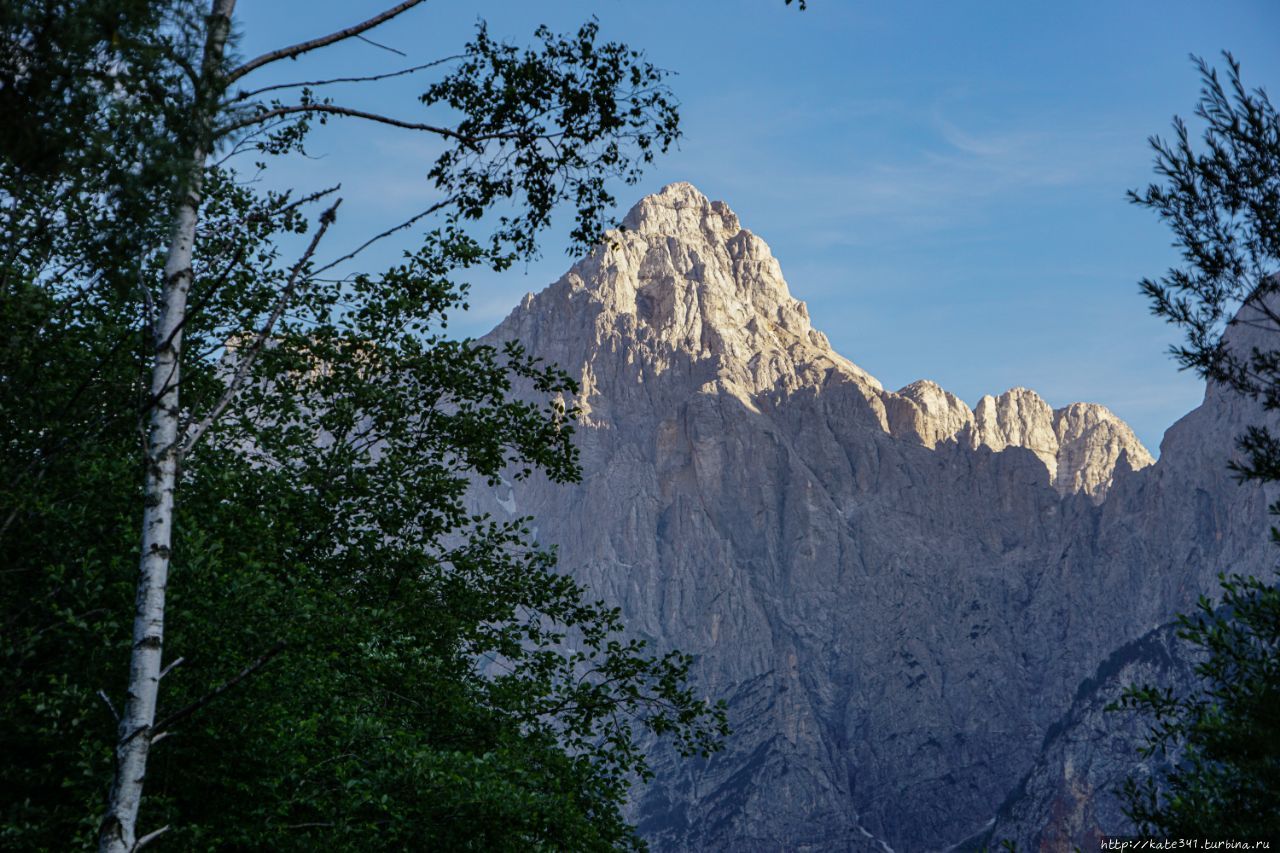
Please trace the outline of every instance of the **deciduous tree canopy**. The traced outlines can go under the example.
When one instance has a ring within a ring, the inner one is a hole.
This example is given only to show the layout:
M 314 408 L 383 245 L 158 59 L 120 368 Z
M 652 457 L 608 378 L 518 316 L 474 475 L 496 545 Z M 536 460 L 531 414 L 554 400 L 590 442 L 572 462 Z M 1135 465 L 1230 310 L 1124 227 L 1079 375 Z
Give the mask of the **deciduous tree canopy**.
M 723 711 L 687 684 L 688 658 L 627 639 L 617 614 L 561 573 L 522 522 L 499 523 L 467 512 L 466 489 L 502 477 L 576 478 L 571 379 L 512 346 L 501 350 L 447 337 L 447 314 L 466 308 L 466 269 L 507 266 L 532 254 L 555 209 L 568 204 L 580 246 L 599 238 L 613 180 L 635 181 L 642 166 L 677 139 L 677 115 L 662 72 L 625 45 L 603 40 L 595 21 L 563 36 L 541 28 L 528 48 L 493 41 L 483 25 L 456 59 L 420 62 L 405 74 L 435 74 L 412 112 L 392 117 L 326 97 L 324 82 L 253 88 L 254 71 L 352 37 L 419 4 L 407 1 L 344 31 L 246 60 L 234 56 L 234 2 L 103 3 L 90 0 L 32 0 L 0 11 L 0 222 L 0 316 L 7 334 L 0 344 L 0 541 L 5 555 L 0 642 L 0 839 L 9 847 L 133 849 L 160 838 L 177 849 L 611 849 L 639 844 L 620 812 L 630 781 L 646 774 L 640 732 L 671 738 L 686 754 L 710 752 L 726 731 Z M 313 123 L 331 120 L 372 121 L 443 139 L 422 212 L 382 236 L 406 240 L 404 259 L 390 270 L 338 276 L 324 233 L 341 211 L 337 187 L 262 192 L 240 172 L 304 151 Z M 289 235 L 306 250 L 286 257 Z

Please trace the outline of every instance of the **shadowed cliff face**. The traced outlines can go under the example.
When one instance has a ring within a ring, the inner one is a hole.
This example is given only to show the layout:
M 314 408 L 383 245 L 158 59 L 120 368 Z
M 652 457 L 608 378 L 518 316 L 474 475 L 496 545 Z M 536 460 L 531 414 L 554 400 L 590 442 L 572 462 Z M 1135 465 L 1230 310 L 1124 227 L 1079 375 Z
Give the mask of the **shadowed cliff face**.
M 535 481 L 476 495 L 480 506 L 499 515 L 534 515 L 542 542 L 558 545 L 561 565 L 623 611 L 631 631 L 698 655 L 698 679 L 710 696 L 727 698 L 736 732 L 725 752 L 702 764 L 677 763 L 657 752 L 658 777 L 637 801 L 637 820 L 658 849 L 830 850 L 942 848 L 980 832 L 1039 755 L 1048 730 L 1068 710 L 1080 684 L 1111 651 L 1187 608 L 1226 562 L 1258 564 L 1266 559 L 1264 496 L 1236 486 L 1223 470 L 1236 425 L 1252 413 L 1225 397 L 1211 400 L 1171 430 L 1156 464 L 1123 422 L 1101 406 L 1079 403 L 1055 410 L 1026 388 L 982 399 L 974 409 L 929 381 L 891 392 L 832 348 L 788 290 L 765 242 L 741 227 L 734 213 L 683 183 L 641 201 L 607 243 L 540 294 L 528 297 L 489 337 L 516 340 L 580 378 L 582 484 L 568 488 Z
M 1019 850 L 1048 852 L 1097 849 L 1102 836 L 1127 834 L 1132 831 L 1117 790 L 1129 776 L 1141 778 L 1164 772 L 1178 754 L 1141 758 L 1135 746 L 1144 742 L 1151 721 L 1141 715 L 1106 710 L 1109 704 L 1119 701 L 1127 685 L 1137 683 L 1182 692 L 1197 681 L 1193 666 L 1201 659 L 1176 636 L 1176 628 L 1168 624 L 1118 648 L 1099 664 L 1093 676 L 1082 682 L 1070 707 L 1049 730 L 1034 765 L 1001 806 L 990 829 L 965 846 L 972 850 L 991 849 L 1005 839 L 1017 840 Z

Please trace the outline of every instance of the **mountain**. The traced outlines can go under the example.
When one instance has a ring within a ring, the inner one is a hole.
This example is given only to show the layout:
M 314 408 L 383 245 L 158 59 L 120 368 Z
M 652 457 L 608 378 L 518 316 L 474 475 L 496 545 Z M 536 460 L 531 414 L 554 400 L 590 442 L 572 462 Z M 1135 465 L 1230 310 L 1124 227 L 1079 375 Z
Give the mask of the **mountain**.
M 993 824 L 965 847 L 974 850 L 990 849 L 1003 839 L 1016 840 L 1021 851 L 1055 851 L 1099 849 L 1102 836 L 1130 833 L 1117 790 L 1128 776 L 1146 777 L 1167 767 L 1168 757 L 1140 758 L 1135 747 L 1144 742 L 1151 721 L 1135 714 L 1122 714 L 1106 709 L 1122 697 L 1126 685 L 1139 684 L 1182 692 L 1196 683 L 1192 650 L 1177 640 L 1175 627 L 1168 624 L 1118 648 L 1100 663 L 1094 676 L 1083 681 L 1063 718 L 1050 727 L 1035 763 L 997 811 Z
M 697 655 L 697 679 L 710 696 L 727 699 L 735 733 L 724 752 L 705 762 L 677 762 L 659 749 L 656 778 L 635 804 L 641 829 L 659 850 L 941 850 L 989 832 L 999 811 L 1013 835 L 1052 816 L 1053 796 L 1027 799 L 1029 773 L 1041 766 L 1046 786 L 1056 783 L 1046 750 L 1069 722 L 1079 691 L 1113 652 L 1158 628 L 1209 591 L 1220 568 L 1268 566 L 1266 495 L 1234 484 L 1225 468 L 1234 435 L 1258 413 L 1237 399 L 1210 389 L 1204 404 L 1168 431 L 1157 463 L 1123 422 L 1102 406 L 1080 402 L 1056 410 L 1027 388 L 982 398 L 973 409 L 932 382 L 919 381 L 894 393 L 833 349 L 789 290 L 768 247 L 723 203 L 710 201 L 689 184 L 674 184 L 638 203 L 606 242 L 541 293 L 528 296 L 486 339 L 515 340 L 578 377 L 583 482 L 569 488 L 533 480 L 476 495 L 478 507 L 502 515 L 534 515 L 540 540 L 558 547 L 561 565 L 622 610 L 629 628 L 662 648 L 677 647 Z

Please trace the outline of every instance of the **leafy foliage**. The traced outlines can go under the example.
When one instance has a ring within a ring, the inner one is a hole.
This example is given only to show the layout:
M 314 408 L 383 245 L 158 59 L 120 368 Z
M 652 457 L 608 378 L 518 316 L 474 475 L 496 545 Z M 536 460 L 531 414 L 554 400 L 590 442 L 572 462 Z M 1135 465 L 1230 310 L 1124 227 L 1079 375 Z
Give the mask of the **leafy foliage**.
M 536 51 L 492 41 L 483 23 L 461 62 L 447 77 L 429 87 L 420 100 L 427 106 L 443 103 L 463 115 L 452 147 L 439 156 L 430 174 L 442 190 L 456 194 L 461 216 L 477 219 L 498 200 L 519 199 L 520 215 L 504 217 L 494 236 L 497 246 L 507 242 L 517 254 L 533 251 L 532 234 L 546 224 L 556 201 L 569 196 L 577 211 L 572 238 L 581 246 L 601 239 L 601 217 L 614 203 L 605 180 L 618 177 L 632 184 L 656 152 L 665 152 L 678 136 L 677 107 L 662 83 L 667 73 L 643 60 L 642 54 L 618 43 L 598 44 L 598 22 L 591 21 L 567 38 L 541 26 L 534 35 L 541 43 Z M 640 155 L 634 160 L 625 155 L 629 145 Z
M 1260 401 L 1269 410 L 1280 410 L 1280 349 L 1231 347 L 1224 333 L 1234 324 L 1244 323 L 1265 332 L 1280 332 L 1280 321 L 1273 296 L 1280 286 L 1280 116 L 1263 89 L 1249 91 L 1240 78 L 1240 65 L 1227 53 L 1227 83 L 1203 59 L 1195 59 L 1203 84 L 1196 115 L 1205 125 L 1202 136 L 1203 152 L 1194 149 L 1186 123 L 1178 117 L 1174 122 L 1175 140 L 1151 139 L 1156 156 L 1155 170 L 1166 181 L 1129 194 L 1132 202 L 1152 210 L 1172 229 L 1185 265 L 1170 270 L 1158 282 L 1148 279 L 1140 282 L 1154 313 L 1185 331 L 1186 341 L 1170 350 L 1182 367 Z M 1271 480 L 1280 471 L 1271 460 L 1277 448 L 1263 427 L 1250 431 L 1241 442 L 1247 461 L 1236 469 L 1247 478 Z
M 1185 262 L 1159 279 L 1141 282 L 1155 312 L 1186 332 L 1186 342 L 1171 350 L 1181 365 L 1224 387 L 1261 402 L 1266 411 L 1280 410 L 1280 347 L 1266 347 L 1267 334 L 1280 332 L 1275 294 L 1280 288 L 1280 118 L 1264 90 L 1249 90 L 1241 81 L 1239 64 L 1227 53 L 1226 83 L 1204 60 L 1195 59 L 1203 84 L 1196 115 L 1204 124 L 1201 151 L 1194 148 L 1186 122 L 1175 118 L 1173 142 L 1152 138 L 1157 172 L 1165 181 L 1129 195 L 1134 203 L 1153 210 L 1173 231 Z M 1196 670 L 1203 680 L 1199 690 L 1185 696 L 1151 687 L 1131 687 L 1117 706 L 1150 715 L 1153 727 L 1142 754 L 1174 755 L 1178 763 L 1159 780 L 1128 780 L 1121 791 L 1129 815 L 1143 832 L 1186 837 L 1210 834 L 1247 839 L 1280 837 L 1280 594 L 1276 587 L 1252 576 L 1223 575 L 1220 606 L 1202 597 L 1196 616 L 1179 616 L 1179 636 L 1205 657 Z M 1241 480 L 1280 481 L 1280 444 L 1265 425 L 1251 427 L 1237 442 L 1243 457 L 1232 465 Z M 1270 512 L 1280 515 L 1280 503 L 1273 503 Z
M 440 216 L 391 270 L 337 278 L 282 253 L 288 238 L 317 237 L 337 213 L 327 188 L 304 194 L 260 192 L 234 168 L 241 151 L 267 162 L 302 149 L 313 118 L 356 114 L 306 93 L 287 108 L 245 92 L 205 92 L 195 69 L 204 18 L 193 4 L 48 2 L 9 4 L 0 17 L 0 40 L 26 58 L 4 65 L 0 95 L 48 132 L 57 155 L 47 157 L 12 123 L 0 131 L 0 216 L 5 230 L 0 282 L 0 409 L 0 538 L 6 558 L 0 604 L 0 845 L 31 850 L 92 843 L 111 766 L 116 714 L 128 656 L 143 475 L 138 426 L 152 404 L 147 385 L 173 200 L 187 179 L 183 154 L 221 134 L 222 160 L 206 166 L 182 362 L 184 453 L 166 624 L 166 661 L 143 815 L 178 849 L 618 849 L 640 845 L 620 812 L 630 782 L 649 773 L 637 737 L 646 730 L 671 738 L 684 754 L 707 754 L 726 732 L 723 712 L 686 683 L 691 660 L 678 653 L 658 655 L 627 637 L 618 615 L 558 570 L 522 522 L 497 522 L 467 510 L 466 490 L 507 477 L 577 478 L 570 377 L 510 346 L 500 349 L 446 335 L 447 315 L 466 308 L 466 269 L 504 266 L 537 251 L 536 235 L 563 200 L 575 206 L 579 241 L 599 235 L 610 179 L 635 181 L 640 166 L 677 137 L 676 111 L 659 72 L 626 46 L 599 42 L 594 22 L 565 37 L 540 30 L 530 51 L 491 41 L 482 25 L 474 42 L 422 99 L 458 119 L 442 136 L 456 141 L 430 172 L 439 201 L 405 225 Z M 216 101 L 214 123 L 191 118 Z
M 1171 688 L 1136 687 L 1127 692 L 1118 706 L 1147 714 L 1152 720 L 1151 736 L 1141 751 L 1147 757 L 1181 751 L 1178 762 L 1160 781 L 1127 779 L 1121 791 L 1130 816 L 1141 832 L 1176 837 L 1193 837 L 1205 834 L 1242 839 L 1276 838 L 1280 832 L 1280 806 L 1275 793 L 1280 790 L 1280 589 L 1249 576 L 1223 576 L 1221 606 L 1201 597 L 1195 616 L 1180 615 L 1178 637 L 1207 654 L 1195 669 L 1203 681 L 1202 693 L 1179 697 Z

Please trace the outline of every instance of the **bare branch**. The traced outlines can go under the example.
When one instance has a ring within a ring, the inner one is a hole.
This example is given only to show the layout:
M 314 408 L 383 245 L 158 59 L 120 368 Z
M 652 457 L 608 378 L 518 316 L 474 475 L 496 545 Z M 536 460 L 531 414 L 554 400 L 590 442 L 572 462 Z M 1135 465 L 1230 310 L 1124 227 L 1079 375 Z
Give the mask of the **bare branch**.
M 313 277 L 327 271 L 344 262 L 353 258 L 374 243 L 409 227 L 426 217 L 453 203 L 454 199 L 450 198 L 436 203 L 405 221 L 372 237 L 350 252 L 328 263 L 314 271 Z
M 346 83 L 374 82 L 412 74 L 462 58 L 462 54 L 458 54 L 396 71 L 373 75 L 335 78 L 269 85 L 252 91 L 241 91 L 230 103 L 235 103 L 253 98 L 268 92 L 293 88 L 306 88 Z
M 228 162 L 251 148 L 253 141 L 268 133 L 277 126 L 284 123 L 284 119 L 260 126 L 250 133 L 246 134 L 235 140 L 235 144 L 221 157 L 214 162 L 215 168 L 220 168 Z
M 407 54 L 399 50 L 375 41 L 366 37 L 358 34 L 355 38 L 373 46 L 398 55 L 402 57 L 407 57 Z
M 170 829 L 170 825 L 165 825 L 158 829 L 139 838 L 132 849 L 136 851 L 140 850 L 146 845 L 157 839 Z
M 120 719 L 119 713 L 104 690 L 99 689 L 96 694 L 103 702 L 105 704 L 115 720 L 118 723 Z
M 176 659 L 162 668 L 159 674 L 159 678 L 162 679 L 172 670 L 179 666 L 185 661 L 185 657 L 180 656 Z
M 341 189 L 341 183 L 332 187 L 314 192 L 260 215 L 255 213 L 239 221 L 252 221 L 255 216 L 261 219 L 275 217 L 316 201 Z
M 476 147 L 475 141 L 449 128 L 422 123 L 410 122 L 379 114 L 331 104 L 300 104 L 273 108 L 219 127 L 214 132 L 215 137 L 221 137 L 238 130 L 258 124 L 280 116 L 299 114 L 330 114 L 357 118 L 401 128 L 429 132 L 460 141 L 472 147 Z
M 425 0 L 404 0 L 395 6 L 363 22 L 328 35 L 266 53 L 255 58 L 232 70 L 226 79 L 228 84 L 263 66 L 281 59 L 294 59 L 306 53 L 358 35 L 396 17 Z
M 0 540 L 2 540 L 10 527 L 13 523 L 17 516 L 19 511 L 19 505 L 15 504 L 5 518 L 4 522 L 0 526 Z M 46 470 L 41 468 L 41 471 Z
M 232 678 L 187 706 L 167 716 L 152 727 L 151 732 L 156 736 L 171 725 L 189 716 L 207 705 L 261 669 L 284 650 L 287 644 L 283 641 L 279 641 L 264 654 L 252 662 Z
M 188 455 L 200 438 L 224 411 L 238 393 L 246 380 L 258 355 L 291 299 L 304 269 L 309 262 L 324 235 L 336 217 L 336 211 L 343 199 L 339 199 L 320 216 L 320 225 L 307 248 L 293 268 L 270 315 L 244 354 L 239 357 L 236 372 L 218 400 L 206 415 L 188 431 L 188 435 L 179 455 L 180 460 Z
M 149 342 L 154 346 L 157 342 L 157 338 L 155 322 L 156 318 L 155 307 L 152 294 L 143 277 L 141 267 L 139 267 L 139 286 L 143 299 L 145 314 L 145 324 Z

